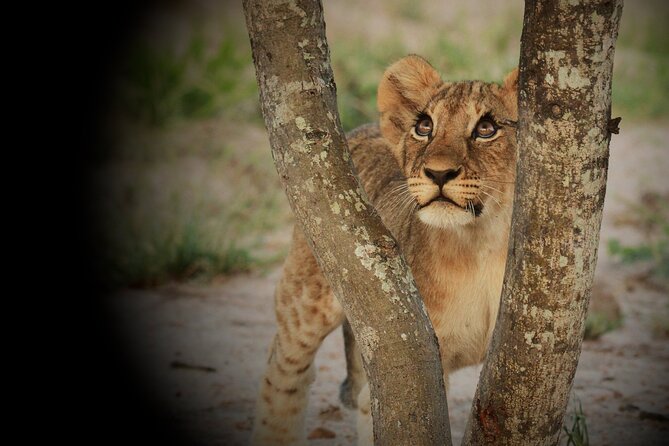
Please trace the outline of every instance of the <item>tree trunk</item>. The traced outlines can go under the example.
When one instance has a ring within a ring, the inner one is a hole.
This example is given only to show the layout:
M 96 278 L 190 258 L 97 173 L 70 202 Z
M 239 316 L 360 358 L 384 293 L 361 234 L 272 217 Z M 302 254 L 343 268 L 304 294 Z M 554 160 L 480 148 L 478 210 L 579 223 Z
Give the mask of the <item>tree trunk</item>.
M 614 50 L 622 8 L 622 0 L 591 1 L 527 0 L 521 46 L 517 177 L 510 243 L 500 312 L 476 393 L 464 440 L 465 445 L 555 445 L 558 441 L 581 348 L 585 319 L 595 268 L 606 182 L 610 128 L 611 82 Z
M 361 350 L 370 385 L 376 444 L 451 445 L 447 406 L 436 337 L 409 270 L 394 240 L 367 199 L 354 172 L 337 112 L 336 89 L 330 65 L 321 2 L 313 0 L 243 0 L 260 92 L 261 106 L 276 166 L 295 217 L 307 238 L 322 270 L 342 304 Z

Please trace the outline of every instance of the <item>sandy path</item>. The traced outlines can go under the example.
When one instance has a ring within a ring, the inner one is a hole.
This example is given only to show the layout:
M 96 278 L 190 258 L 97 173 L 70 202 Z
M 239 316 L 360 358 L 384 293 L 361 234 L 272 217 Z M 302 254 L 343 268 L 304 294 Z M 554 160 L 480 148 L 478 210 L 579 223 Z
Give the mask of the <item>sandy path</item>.
M 112 297 L 111 302 L 124 345 L 141 368 L 141 379 L 162 407 L 169 408 L 171 421 L 191 434 L 194 444 L 217 445 L 242 445 L 249 436 L 256 391 L 266 357 L 266 350 L 274 331 L 272 296 L 279 270 L 265 276 L 239 276 L 212 287 L 174 286 L 148 291 L 128 290 Z M 669 139 L 669 132 L 659 126 L 625 131 L 613 139 L 611 154 L 609 189 L 606 202 L 597 278 L 618 301 L 625 317 L 624 326 L 596 341 L 585 342 L 574 385 L 574 391 L 584 406 L 592 445 L 660 445 L 669 443 L 669 345 L 665 339 L 653 339 L 650 326 L 654 315 L 667 312 L 668 297 L 665 292 L 651 289 L 633 280 L 639 269 L 616 265 L 607 255 L 604 242 L 613 237 L 632 241 L 637 235 L 629 228 L 614 227 L 614 217 L 625 211 L 624 202 L 636 200 L 643 189 L 669 190 L 665 176 L 669 169 L 669 160 L 662 142 Z M 335 438 L 312 440 L 313 446 L 354 444 L 354 416 L 337 402 L 338 386 L 344 375 L 343 349 L 340 332 L 336 331 L 326 339 L 317 357 L 318 376 L 313 387 L 307 425 L 308 433 L 320 426 L 335 433 Z M 454 444 L 459 443 L 470 406 L 480 368 L 471 366 L 452 375 L 449 404 Z

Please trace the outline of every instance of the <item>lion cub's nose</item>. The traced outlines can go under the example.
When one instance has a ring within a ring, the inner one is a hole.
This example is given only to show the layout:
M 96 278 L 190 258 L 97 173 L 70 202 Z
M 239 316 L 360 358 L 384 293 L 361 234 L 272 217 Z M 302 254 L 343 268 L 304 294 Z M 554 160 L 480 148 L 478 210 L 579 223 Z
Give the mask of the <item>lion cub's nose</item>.
M 424 172 L 427 177 L 441 188 L 448 182 L 453 179 L 457 177 L 460 173 L 463 168 L 460 167 L 456 169 L 439 170 L 435 170 L 428 168 L 424 168 Z

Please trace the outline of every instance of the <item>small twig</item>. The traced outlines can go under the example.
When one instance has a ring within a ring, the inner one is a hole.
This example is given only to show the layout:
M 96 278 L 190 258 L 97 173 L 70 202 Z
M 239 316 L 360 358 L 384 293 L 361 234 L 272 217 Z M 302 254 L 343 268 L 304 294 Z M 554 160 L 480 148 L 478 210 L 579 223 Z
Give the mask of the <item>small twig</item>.
M 213 373 L 217 371 L 217 369 L 212 367 L 207 366 L 195 365 L 186 363 L 179 361 L 172 361 L 170 364 L 171 367 L 177 369 L 182 369 L 195 370 L 209 373 Z
M 619 134 L 620 129 L 619 128 L 619 123 L 620 123 L 622 119 L 621 117 L 617 117 L 609 120 L 607 125 L 607 129 L 609 133 L 615 134 Z

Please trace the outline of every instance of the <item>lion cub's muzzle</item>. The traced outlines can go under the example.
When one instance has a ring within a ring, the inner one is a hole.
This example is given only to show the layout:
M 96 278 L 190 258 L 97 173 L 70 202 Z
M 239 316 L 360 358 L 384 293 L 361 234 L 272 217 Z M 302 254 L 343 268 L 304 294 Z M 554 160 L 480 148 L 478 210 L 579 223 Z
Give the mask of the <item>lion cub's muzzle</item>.
M 439 170 L 435 170 L 428 168 L 424 168 L 424 172 L 425 176 L 438 186 L 441 190 L 445 184 L 453 179 L 457 178 L 462 173 L 463 169 L 461 166 L 455 169 Z
M 480 180 L 478 176 L 467 176 L 462 165 L 460 167 L 442 170 L 438 170 L 425 167 L 423 170 L 423 176 L 410 183 L 411 188 L 416 196 L 418 202 L 421 207 L 425 207 L 437 203 L 447 203 L 458 207 L 465 211 L 478 216 L 482 213 L 483 207 L 482 201 L 479 197 L 480 187 Z

